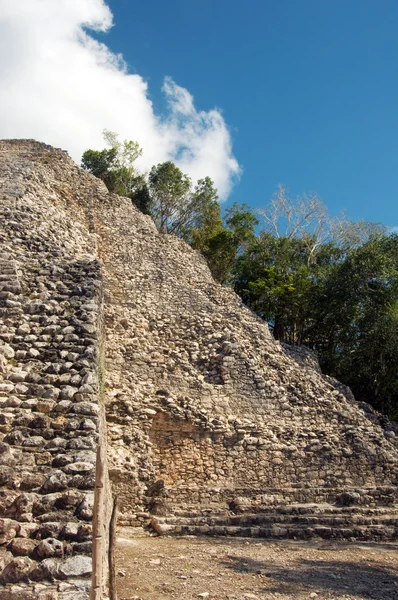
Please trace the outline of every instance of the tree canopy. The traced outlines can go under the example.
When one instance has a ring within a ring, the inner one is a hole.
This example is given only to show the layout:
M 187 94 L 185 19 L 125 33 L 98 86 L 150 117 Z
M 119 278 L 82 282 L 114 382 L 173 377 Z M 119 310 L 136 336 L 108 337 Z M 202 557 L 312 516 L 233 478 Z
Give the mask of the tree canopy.
M 138 158 L 142 155 L 142 150 L 137 142 L 125 140 L 120 142 L 117 134 L 105 129 L 103 132 L 103 139 L 110 148 L 99 151 L 88 149 L 83 154 L 81 163 L 83 168 L 104 181 L 110 191 L 117 193 L 121 195 L 130 196 L 140 189 L 144 183 L 142 177 L 138 172 L 135 163 Z

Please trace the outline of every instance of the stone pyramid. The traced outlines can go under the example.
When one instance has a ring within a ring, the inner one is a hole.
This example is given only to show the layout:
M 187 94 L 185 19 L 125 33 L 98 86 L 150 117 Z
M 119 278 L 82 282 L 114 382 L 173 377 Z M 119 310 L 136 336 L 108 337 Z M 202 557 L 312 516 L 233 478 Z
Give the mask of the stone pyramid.
M 30 591 L 34 581 L 67 580 L 61 594 L 88 593 L 82 582 L 89 573 L 90 542 L 97 446 L 107 453 L 112 492 L 120 498 L 121 522 L 132 525 L 145 521 L 150 513 L 164 516 L 153 521 L 154 528 L 171 531 L 178 520 L 243 511 L 269 513 L 272 507 L 297 507 L 303 505 L 350 505 L 362 510 L 395 505 L 397 500 L 398 440 L 396 428 L 366 404 L 356 402 L 348 388 L 321 373 L 315 356 L 306 349 L 283 346 L 272 338 L 265 323 L 248 310 L 231 290 L 214 282 L 203 258 L 178 238 L 158 233 L 151 219 L 135 209 L 130 200 L 109 193 L 102 182 L 78 168 L 65 152 L 28 139 L 0 141 L 0 405 L 0 484 L 0 545 L 4 584 L 25 585 Z M 105 473 L 103 504 L 94 508 L 95 527 L 107 527 L 110 511 L 110 491 Z

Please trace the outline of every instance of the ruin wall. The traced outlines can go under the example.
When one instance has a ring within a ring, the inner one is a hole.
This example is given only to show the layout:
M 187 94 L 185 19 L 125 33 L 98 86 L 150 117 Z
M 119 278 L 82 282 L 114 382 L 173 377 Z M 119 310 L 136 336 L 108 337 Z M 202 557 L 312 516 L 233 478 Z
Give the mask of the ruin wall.
M 86 600 L 89 596 L 91 578 L 92 531 L 96 452 L 97 446 L 105 443 L 105 412 L 100 390 L 103 289 L 101 269 L 96 253 L 96 239 L 87 229 L 88 222 L 83 212 L 79 223 L 68 209 L 69 199 L 58 197 L 35 167 L 39 164 L 45 168 L 52 149 L 41 144 L 6 143 L 0 146 L 0 318 L 0 584 L 0 599 Z M 101 586 L 104 595 L 107 587 L 106 532 L 111 501 L 109 485 L 98 517 L 103 536 Z M 59 152 L 59 160 L 63 160 L 64 154 Z
M 65 153 L 33 141 L 0 141 L 0 289 L 0 537 L 1 598 L 43 598 L 51 592 L 53 600 L 87 600 L 90 590 L 96 451 L 99 444 L 106 451 L 113 494 L 119 497 L 122 523 L 135 525 L 145 521 L 148 512 L 175 511 L 191 508 L 223 509 L 238 503 L 334 502 L 342 492 L 355 490 L 362 504 L 392 504 L 397 500 L 398 446 L 395 428 L 368 406 L 357 403 L 347 389 L 322 374 L 310 353 L 282 346 L 271 337 L 267 325 L 247 309 L 233 291 L 214 282 L 203 257 L 178 238 L 158 233 L 151 219 L 135 209 L 129 199 L 109 194 L 103 183 L 77 167 Z M 103 596 L 106 585 L 105 552 L 112 499 L 107 487 L 100 520 L 103 540 Z

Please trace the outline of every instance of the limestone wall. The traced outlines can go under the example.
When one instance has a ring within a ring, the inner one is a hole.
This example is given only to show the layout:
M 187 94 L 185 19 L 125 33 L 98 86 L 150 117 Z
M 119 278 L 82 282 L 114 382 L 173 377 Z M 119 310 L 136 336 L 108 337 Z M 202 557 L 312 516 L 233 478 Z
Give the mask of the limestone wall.
M 107 293 L 106 309 L 107 416 L 110 446 L 111 476 L 126 513 L 133 513 L 153 503 L 145 490 L 158 480 L 165 480 L 169 506 L 227 504 L 235 497 L 259 495 L 289 499 L 333 499 L 343 490 L 360 488 L 366 501 L 392 502 L 396 494 L 397 472 L 397 439 L 392 426 L 384 426 L 374 411 L 360 407 L 342 387 L 320 373 L 315 360 L 305 352 L 293 352 L 273 340 L 266 325 L 242 305 L 235 293 L 214 283 L 202 258 L 184 243 L 173 237 L 158 234 L 149 219 L 138 213 L 125 200 L 113 198 L 96 206 L 94 218 Z
M 79 600 L 88 599 L 91 574 L 91 544 L 95 463 L 95 454 L 105 422 L 99 394 L 99 340 L 101 336 L 102 282 L 94 237 L 89 235 L 85 224 L 77 222 L 68 211 L 69 200 L 57 196 L 42 172 L 35 172 L 35 164 L 49 169 L 49 148 L 38 144 L 27 145 L 27 156 L 23 144 L 0 144 L 0 178 L 1 218 L 0 241 L 0 484 L 0 580 L 4 588 L 0 590 L 0 598 Z M 108 522 L 109 491 L 108 502 L 102 508 L 102 526 Z M 55 159 L 61 162 L 67 157 L 61 152 Z M 105 591 L 106 568 L 103 573 Z
M 274 341 L 266 325 L 246 308 L 232 291 L 215 283 L 202 257 L 175 237 L 158 234 L 150 218 L 136 211 L 129 200 L 108 193 L 102 182 L 83 172 L 62 152 L 32 141 L 0 142 L 1 229 L 0 308 L 0 394 L 2 409 L 0 428 L 1 472 L 0 511 L 2 539 L 0 547 L 5 594 L 38 594 L 50 586 L 57 599 L 87 599 L 89 584 L 95 452 L 98 443 L 106 444 L 113 491 L 119 495 L 123 522 L 135 524 L 144 510 L 174 510 L 186 507 L 224 507 L 237 502 L 266 503 L 333 500 L 343 491 L 357 489 L 364 504 L 389 504 L 397 498 L 398 448 L 395 429 L 366 405 L 357 404 L 347 389 L 321 374 L 312 353 L 290 349 Z M 109 493 L 103 507 L 103 528 L 107 526 L 110 504 Z M 107 440 L 101 422 L 102 406 L 106 409 Z

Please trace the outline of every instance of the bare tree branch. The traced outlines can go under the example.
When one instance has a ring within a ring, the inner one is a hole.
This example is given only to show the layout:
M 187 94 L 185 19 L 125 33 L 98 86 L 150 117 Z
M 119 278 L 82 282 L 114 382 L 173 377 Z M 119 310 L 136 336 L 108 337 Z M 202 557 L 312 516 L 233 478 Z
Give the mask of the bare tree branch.
M 364 221 L 354 222 L 347 220 L 344 213 L 333 218 L 329 215 L 327 207 L 314 191 L 294 198 L 290 198 L 288 190 L 285 186 L 279 184 L 268 205 L 257 212 L 263 217 L 265 226 L 264 231 L 278 238 L 285 237 L 289 239 L 298 238 L 303 241 L 308 250 L 308 263 L 310 264 L 316 261 L 316 254 L 321 245 L 330 241 L 335 243 L 342 247 L 351 247 L 360 245 L 373 236 L 385 233 L 386 229 L 382 224 L 369 223 Z

